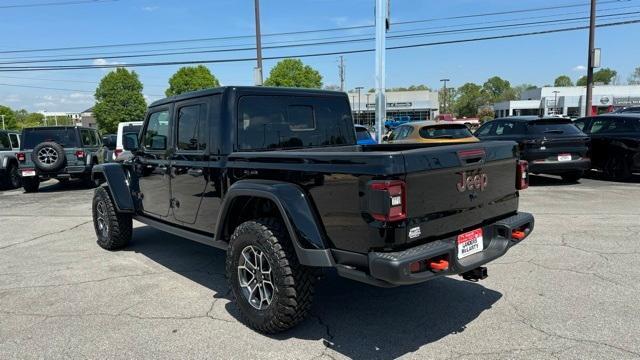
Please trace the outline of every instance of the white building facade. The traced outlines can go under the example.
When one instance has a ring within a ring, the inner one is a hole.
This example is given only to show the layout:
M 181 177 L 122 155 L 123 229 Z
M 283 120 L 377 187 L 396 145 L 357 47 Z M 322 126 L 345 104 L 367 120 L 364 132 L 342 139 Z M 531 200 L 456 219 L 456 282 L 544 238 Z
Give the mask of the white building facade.
M 523 92 L 520 100 L 500 102 L 493 105 L 494 112 L 496 117 L 527 115 L 559 115 L 574 118 L 586 116 L 586 87 L 579 87 L 547 87 L 531 89 Z M 617 109 L 640 104 L 640 85 L 597 85 L 593 87 L 592 108 L 592 113 L 599 114 L 613 111 Z
M 428 120 L 436 118 L 439 112 L 438 92 L 432 91 L 399 91 L 395 92 L 386 92 L 386 102 L 387 118 L 397 118 L 410 119 L 411 121 Z M 375 120 L 375 94 L 367 92 L 349 92 L 348 94 L 355 124 L 372 125 Z

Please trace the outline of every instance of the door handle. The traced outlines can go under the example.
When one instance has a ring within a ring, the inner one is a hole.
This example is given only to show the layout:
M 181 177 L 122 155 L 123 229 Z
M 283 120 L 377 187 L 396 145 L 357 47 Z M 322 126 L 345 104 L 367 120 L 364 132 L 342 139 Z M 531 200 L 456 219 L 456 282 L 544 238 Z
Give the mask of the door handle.
M 203 171 L 202 169 L 190 168 L 192 169 L 188 169 L 187 173 L 192 176 L 197 177 L 197 176 L 201 176 L 203 175 Z

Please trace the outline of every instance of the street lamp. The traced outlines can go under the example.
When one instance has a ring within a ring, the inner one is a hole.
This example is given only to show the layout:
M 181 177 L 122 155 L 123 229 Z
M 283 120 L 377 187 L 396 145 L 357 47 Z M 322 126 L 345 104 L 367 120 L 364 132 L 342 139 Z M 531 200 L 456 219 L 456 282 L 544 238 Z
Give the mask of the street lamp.
M 443 108 L 443 113 L 447 113 L 447 99 L 448 95 L 447 82 L 449 82 L 451 80 L 447 78 L 439 80 L 442 82 L 443 82 L 443 103 L 444 101 Z
M 259 0 L 254 0 L 255 21 L 256 41 L 256 58 L 257 62 L 254 76 L 255 78 L 255 83 L 258 87 L 263 85 L 262 52 L 261 40 L 260 19 L 260 9 Z
M 366 98 L 365 111 L 367 111 L 367 119 L 368 121 L 370 117 L 369 116 L 368 110 L 369 98 L 371 94 L 368 91 L 366 94 Z

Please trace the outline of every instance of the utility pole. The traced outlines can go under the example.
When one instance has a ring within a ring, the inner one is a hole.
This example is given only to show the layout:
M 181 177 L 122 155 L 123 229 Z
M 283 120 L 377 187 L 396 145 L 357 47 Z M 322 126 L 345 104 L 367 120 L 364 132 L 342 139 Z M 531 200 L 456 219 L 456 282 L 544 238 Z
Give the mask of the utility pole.
M 587 78 L 586 101 L 586 116 L 592 116 L 592 105 L 593 83 L 593 73 L 594 65 L 593 61 L 594 53 L 595 31 L 596 11 L 596 0 L 591 0 L 590 20 L 589 33 L 588 65 L 587 66 Z
M 262 55 L 261 39 L 260 20 L 260 7 L 259 0 L 254 0 L 255 18 L 256 44 L 256 50 L 257 52 L 256 57 L 257 63 L 254 75 L 255 79 L 255 86 L 263 86 L 263 78 Z
M 448 93 L 447 82 L 449 82 L 451 80 L 447 78 L 444 79 L 439 80 L 442 82 L 443 82 L 443 113 L 447 114 L 447 103 Z
M 340 91 L 344 91 L 345 73 L 345 68 L 343 56 L 340 56 L 339 72 L 340 82 Z
M 367 115 L 367 123 L 369 123 L 370 118 L 368 110 L 369 108 L 368 106 L 369 102 L 369 98 L 371 94 L 368 92 L 367 91 L 366 96 L 365 111 Z M 371 125 L 373 125 L 372 123 Z
M 2 119 L 2 129 L 5 130 L 5 115 L 1 114 L 3 115 L 0 115 L 0 116 Z
M 383 132 L 386 115 L 386 107 L 385 86 L 386 75 L 385 70 L 386 48 L 386 33 L 389 28 L 389 15 L 388 8 L 390 0 L 376 0 L 375 15 L 376 37 L 376 44 L 375 51 L 376 57 L 375 61 L 376 71 L 375 81 L 376 89 L 376 114 L 375 118 L 376 124 L 376 139 L 378 143 L 382 143 Z
M 361 90 L 364 88 L 360 86 L 361 87 L 356 87 L 356 88 L 358 95 L 358 119 L 360 124 L 362 124 L 362 118 L 361 120 L 362 115 L 361 104 Z

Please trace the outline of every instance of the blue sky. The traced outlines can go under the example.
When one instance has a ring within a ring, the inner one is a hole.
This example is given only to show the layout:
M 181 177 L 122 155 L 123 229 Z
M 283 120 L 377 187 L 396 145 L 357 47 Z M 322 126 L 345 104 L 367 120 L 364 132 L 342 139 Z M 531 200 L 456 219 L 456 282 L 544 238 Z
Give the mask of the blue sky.
M 123 0 L 85 4 L 23 8 L 3 8 L 4 5 L 60 2 L 64 0 L 6 0 L 1 2 L 0 51 L 204 38 L 252 34 L 254 30 L 253 0 Z M 490 76 L 499 75 L 515 85 L 525 83 L 540 85 L 550 84 L 557 75 L 566 74 L 576 79 L 585 73 L 587 30 L 528 37 L 444 45 L 389 51 L 387 57 L 387 85 L 391 87 L 425 84 L 439 88 L 441 78 L 450 77 L 452 87 L 467 82 L 483 83 Z M 99 69 L 57 71 L 0 72 L 0 104 L 35 111 L 81 111 L 93 104 L 92 94 L 98 81 L 109 70 Z M 373 0 L 261 0 L 263 34 L 373 24 Z M 588 4 L 587 0 L 542 1 L 470 0 L 429 1 L 424 0 L 391 0 L 392 22 L 427 19 L 571 4 Z M 191 47 L 251 47 L 254 41 L 251 37 L 231 40 L 124 47 L 26 53 L 1 53 L 0 63 L 18 57 L 31 59 L 35 56 L 71 57 L 88 55 L 95 59 L 62 64 L 125 63 L 254 57 L 254 51 L 120 59 L 102 59 L 105 53 L 119 52 L 138 53 L 142 51 Z M 392 31 L 423 32 L 588 16 L 588 6 L 545 11 L 433 21 L 404 25 L 392 25 Z M 640 48 L 636 43 L 640 30 L 640 24 L 598 29 L 596 44 L 603 49 L 602 65 L 618 70 L 620 81 L 624 82 L 635 67 L 640 66 Z M 502 30 L 486 30 L 469 33 L 436 35 L 388 41 L 388 46 L 460 39 L 582 25 L 586 22 L 548 23 L 543 26 Z M 346 54 L 346 89 L 362 86 L 369 88 L 374 85 L 374 53 Z M 144 92 L 150 101 L 160 98 L 167 86 L 167 80 L 179 65 L 136 68 L 145 87 Z M 208 64 L 223 85 L 252 85 L 254 62 Z M 372 48 L 372 41 L 347 44 L 264 50 L 264 56 L 273 56 Z M 602 14 L 624 14 L 598 22 L 640 19 L 640 0 L 631 0 L 610 3 L 600 0 Z M 335 36 L 367 36 L 373 29 L 358 29 L 336 32 L 263 37 L 263 43 L 291 41 L 311 42 Z M 322 73 L 325 85 L 338 83 L 337 55 L 302 59 Z M 63 91 L 10 86 L 6 84 L 67 89 Z M 276 61 L 268 59 L 265 63 L 265 77 Z

